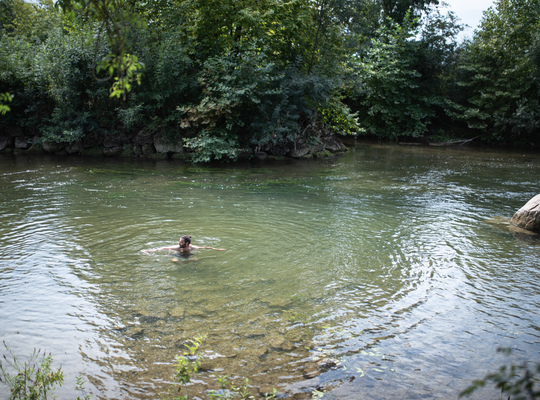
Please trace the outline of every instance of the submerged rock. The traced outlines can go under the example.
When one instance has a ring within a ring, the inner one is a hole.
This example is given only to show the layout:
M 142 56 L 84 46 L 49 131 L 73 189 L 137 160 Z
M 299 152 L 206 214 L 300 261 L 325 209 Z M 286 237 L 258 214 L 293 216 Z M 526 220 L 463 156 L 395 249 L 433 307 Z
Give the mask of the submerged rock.
M 525 204 L 522 208 L 517 211 L 510 221 L 511 224 L 519 228 L 534 232 L 540 232 L 540 194 L 534 197 Z

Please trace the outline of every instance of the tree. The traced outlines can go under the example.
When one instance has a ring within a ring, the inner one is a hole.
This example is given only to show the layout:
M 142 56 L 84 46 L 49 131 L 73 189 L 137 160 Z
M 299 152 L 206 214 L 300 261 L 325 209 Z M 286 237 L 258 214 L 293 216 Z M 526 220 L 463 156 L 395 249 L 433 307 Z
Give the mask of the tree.
M 416 18 L 420 17 L 421 13 L 429 8 L 430 5 L 438 5 L 440 0 L 380 0 L 383 13 L 384 16 L 399 24 L 403 23 L 406 18 L 412 19 L 410 17 Z
M 378 37 L 372 40 L 372 46 L 364 57 L 357 62 L 359 86 L 356 90 L 356 94 L 359 104 L 361 125 L 368 133 L 389 139 L 395 139 L 400 136 L 410 136 L 417 137 L 426 132 L 429 119 L 433 114 L 428 105 L 428 98 L 420 89 L 420 81 L 421 75 L 415 68 L 417 61 L 418 43 L 411 39 L 418 33 L 413 20 L 406 18 L 402 26 L 390 20 L 379 29 Z
M 538 60 L 540 31 L 540 0 L 498 0 L 493 7 L 485 12 L 479 28 L 472 40 L 466 45 L 462 59 L 462 85 L 468 90 L 469 96 L 468 102 L 461 107 L 461 117 L 465 119 L 470 127 L 479 130 L 487 140 L 503 142 L 526 143 L 536 140 L 540 127 L 540 69 Z
M 139 12 L 140 2 L 127 0 L 59 0 L 55 5 L 65 12 L 65 16 L 73 21 L 77 19 L 91 23 L 97 23 L 99 27 L 97 34 L 97 47 L 104 36 L 110 48 L 110 52 L 100 60 L 96 59 L 94 63 L 95 73 L 94 78 L 102 80 L 114 79 L 110 91 L 110 97 L 126 97 L 126 93 L 130 91 L 134 82 L 140 83 L 141 77 L 140 73 L 143 67 L 137 55 L 132 53 L 133 43 L 137 35 L 136 30 L 142 27 L 145 22 L 144 15 Z M 98 78 L 100 72 L 105 74 L 105 78 Z
M 12 101 L 12 97 L 10 93 L 0 93 L 0 115 L 5 115 L 6 113 L 10 111 L 10 107 L 6 104 L 4 103 L 8 103 Z

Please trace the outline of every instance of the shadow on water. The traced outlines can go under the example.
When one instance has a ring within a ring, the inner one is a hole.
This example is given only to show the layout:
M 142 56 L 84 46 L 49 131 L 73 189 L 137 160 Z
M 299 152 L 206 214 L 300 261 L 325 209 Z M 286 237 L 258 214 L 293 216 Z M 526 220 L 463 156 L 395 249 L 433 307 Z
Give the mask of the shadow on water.
M 198 397 L 214 384 L 214 375 L 249 376 L 255 392 L 272 387 L 293 398 L 310 398 L 312 390 L 324 390 L 329 398 L 396 399 L 453 398 L 472 381 L 506 361 L 494 352 L 498 346 L 514 347 L 514 361 L 537 361 L 540 346 L 537 310 L 540 303 L 538 241 L 515 236 L 506 221 L 539 190 L 540 162 L 539 156 L 505 152 L 373 145 L 360 145 L 339 159 L 212 167 L 144 161 L 0 155 L 1 206 L 0 225 L 0 335 L 19 355 L 36 346 L 51 351 L 66 373 L 66 385 L 58 395 L 70 398 L 75 375 L 80 371 L 89 381 L 89 388 L 97 398 L 155 398 L 167 389 L 175 355 L 182 351 L 185 340 L 205 333 L 205 368 L 190 390 Z M 194 245 L 224 248 L 228 251 L 199 250 L 186 257 L 168 251 L 146 254 L 140 250 L 176 244 L 182 234 L 192 234 Z M 487 389 L 478 396 L 497 394 Z

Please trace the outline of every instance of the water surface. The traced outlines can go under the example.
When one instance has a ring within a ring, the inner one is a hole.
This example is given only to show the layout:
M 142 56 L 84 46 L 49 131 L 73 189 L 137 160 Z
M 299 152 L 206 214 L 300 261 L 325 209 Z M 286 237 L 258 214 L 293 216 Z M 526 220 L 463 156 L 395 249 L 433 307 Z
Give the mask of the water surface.
M 190 390 L 198 395 L 215 383 L 212 375 L 249 376 L 253 389 L 275 386 L 285 397 L 322 389 L 328 398 L 395 399 L 452 399 L 472 381 L 508 362 L 539 362 L 540 340 L 540 241 L 518 238 L 508 229 L 508 218 L 540 190 L 540 156 L 515 152 L 358 144 L 348 155 L 335 159 L 212 167 L 186 165 L 176 161 L 152 161 L 0 154 L 0 336 L 16 354 L 28 355 L 34 347 L 50 351 L 67 376 L 65 386 L 57 392 L 61 398 L 72 397 L 75 376 L 82 373 L 94 398 L 151 399 L 168 389 L 175 355 L 181 353 L 185 340 L 204 333 L 205 370 Z M 174 245 L 182 234 L 191 234 L 195 245 L 227 248 L 226 252 L 200 250 L 187 259 L 166 251 L 146 255 L 142 249 Z M 506 358 L 495 351 L 500 346 L 513 348 L 513 354 Z M 497 397 L 497 390 L 487 388 L 477 398 Z

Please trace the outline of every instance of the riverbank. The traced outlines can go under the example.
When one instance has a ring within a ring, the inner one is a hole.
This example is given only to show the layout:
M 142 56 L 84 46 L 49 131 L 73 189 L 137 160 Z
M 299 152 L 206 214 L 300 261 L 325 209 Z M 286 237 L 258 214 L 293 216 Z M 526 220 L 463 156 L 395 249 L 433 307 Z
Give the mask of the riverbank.
M 4 132 L 0 132 L 0 152 L 24 153 L 22 152 L 89 156 L 126 157 L 142 158 L 162 160 L 167 159 L 179 159 L 189 161 L 192 153 L 183 146 L 183 138 L 172 139 L 158 135 L 141 132 L 132 134 L 107 135 L 87 134 L 83 139 L 70 143 L 58 143 L 43 141 L 41 136 L 27 136 L 19 128 L 10 128 Z M 243 150 L 239 155 L 238 159 L 255 159 L 259 160 L 293 158 L 319 158 L 342 154 L 348 150 L 347 146 L 343 143 L 342 136 L 338 136 L 327 130 L 320 130 L 293 143 L 268 145 L 264 147 Z

